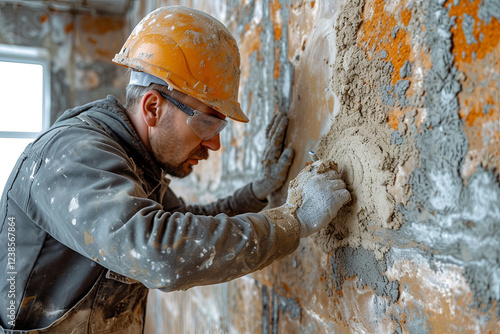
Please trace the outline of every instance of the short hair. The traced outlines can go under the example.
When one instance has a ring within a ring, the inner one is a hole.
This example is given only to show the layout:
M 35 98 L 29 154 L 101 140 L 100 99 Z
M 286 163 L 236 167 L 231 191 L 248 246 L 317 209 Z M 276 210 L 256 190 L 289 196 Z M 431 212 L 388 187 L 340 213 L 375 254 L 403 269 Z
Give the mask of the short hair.
M 167 86 L 153 83 L 146 87 L 138 85 L 132 84 L 127 85 L 126 90 L 126 100 L 125 109 L 129 112 L 133 113 L 136 106 L 139 102 L 142 97 L 147 91 L 152 90 L 156 90 L 171 96 L 175 98 L 180 95 L 177 91 L 169 89 L 169 87 Z

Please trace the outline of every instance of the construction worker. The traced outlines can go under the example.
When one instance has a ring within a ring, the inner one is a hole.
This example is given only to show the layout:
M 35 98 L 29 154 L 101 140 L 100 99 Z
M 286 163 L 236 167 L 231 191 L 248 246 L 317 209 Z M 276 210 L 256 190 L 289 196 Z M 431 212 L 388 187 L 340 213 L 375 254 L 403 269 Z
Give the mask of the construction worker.
M 142 333 L 148 289 L 183 290 L 196 286 L 225 282 L 258 270 L 294 251 L 301 239 L 328 225 L 340 207 L 351 198 L 336 171 L 324 171 L 326 165 L 320 161 L 308 167 L 297 177 L 287 203 L 280 207 L 264 211 L 267 196 L 284 184 L 292 158 L 292 149 L 281 149 L 288 118 L 280 112 L 268 129 L 269 143 L 266 149 L 262 177 L 238 190 L 231 196 L 208 205 L 187 205 L 172 192 L 167 176 L 185 177 L 200 160 L 208 159 L 208 151 L 220 149 L 219 134 L 229 120 L 248 122 L 237 101 L 239 77 L 239 52 L 234 39 L 223 25 L 205 13 L 179 6 L 158 8 L 140 22 L 113 61 L 132 70 L 124 107 L 112 96 L 66 111 L 51 128 L 29 145 L 19 159 L 5 187 L 0 207 L 0 262 L 3 277 L 0 283 L 0 324 L 4 333 L 51 333 Z

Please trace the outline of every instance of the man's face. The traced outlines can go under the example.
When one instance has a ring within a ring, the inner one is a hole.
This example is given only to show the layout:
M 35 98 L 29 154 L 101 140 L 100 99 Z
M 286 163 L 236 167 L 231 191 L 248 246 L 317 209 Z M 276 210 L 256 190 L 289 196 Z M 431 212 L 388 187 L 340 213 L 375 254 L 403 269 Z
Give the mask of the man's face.
M 149 138 L 152 152 L 157 161 L 161 164 L 166 173 L 172 176 L 182 178 L 187 176 L 193 171 L 193 165 L 198 164 L 198 161 L 208 159 L 209 156 L 208 149 L 215 151 L 220 148 L 220 139 L 219 134 L 207 140 L 203 140 L 197 136 L 186 122 L 188 115 L 184 113 L 168 101 L 164 100 L 163 105 L 165 111 L 160 117 L 158 126 L 155 127 L 155 131 L 150 131 Z M 192 108 L 204 113 L 212 115 L 220 118 L 224 118 L 224 116 L 197 100 L 184 94 L 175 95 L 176 99 Z

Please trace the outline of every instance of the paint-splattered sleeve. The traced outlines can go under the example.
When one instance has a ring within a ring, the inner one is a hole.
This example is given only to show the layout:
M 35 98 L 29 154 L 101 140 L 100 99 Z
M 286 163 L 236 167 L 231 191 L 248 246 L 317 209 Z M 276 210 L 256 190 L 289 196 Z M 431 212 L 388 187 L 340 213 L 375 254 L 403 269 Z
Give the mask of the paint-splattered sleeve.
M 251 184 L 247 184 L 234 192 L 232 196 L 220 199 L 212 203 L 204 205 L 185 204 L 183 200 L 176 197 L 172 191 L 168 191 L 164 200 L 164 206 L 168 207 L 171 202 L 176 202 L 181 201 L 182 206 L 175 209 L 175 211 L 182 212 L 189 212 L 198 215 L 203 215 L 214 216 L 218 214 L 223 213 L 229 216 L 234 216 L 239 214 L 260 212 L 268 204 L 267 200 L 262 201 L 256 198 L 251 189 Z
M 225 282 L 257 270 L 290 253 L 297 247 L 299 238 L 295 225 L 288 226 L 276 223 L 263 213 L 237 215 L 233 217 L 224 214 L 205 216 L 178 212 L 172 213 L 164 211 L 161 204 L 148 198 L 140 178 L 136 173 L 126 154 L 116 142 L 100 133 L 78 128 L 72 128 L 57 135 L 47 145 L 38 170 L 33 176 L 33 187 L 28 205 L 34 221 L 57 240 L 70 248 L 115 272 L 139 281 L 149 288 L 160 288 L 166 291 L 185 289 L 193 286 Z

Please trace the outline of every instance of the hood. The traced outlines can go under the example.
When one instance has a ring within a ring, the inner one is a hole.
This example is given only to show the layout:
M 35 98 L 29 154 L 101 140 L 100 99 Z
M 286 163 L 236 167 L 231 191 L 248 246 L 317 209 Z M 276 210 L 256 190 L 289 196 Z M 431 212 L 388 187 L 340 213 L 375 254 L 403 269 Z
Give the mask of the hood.
M 162 180 L 163 176 L 162 170 L 158 163 L 150 153 L 141 140 L 130 120 L 127 115 L 124 106 L 113 96 L 109 95 L 104 99 L 95 101 L 66 111 L 56 120 L 55 125 L 60 123 L 67 122 L 79 115 L 84 114 L 90 117 L 100 125 L 104 131 L 117 140 L 126 150 L 129 155 L 142 170 L 158 181 Z

